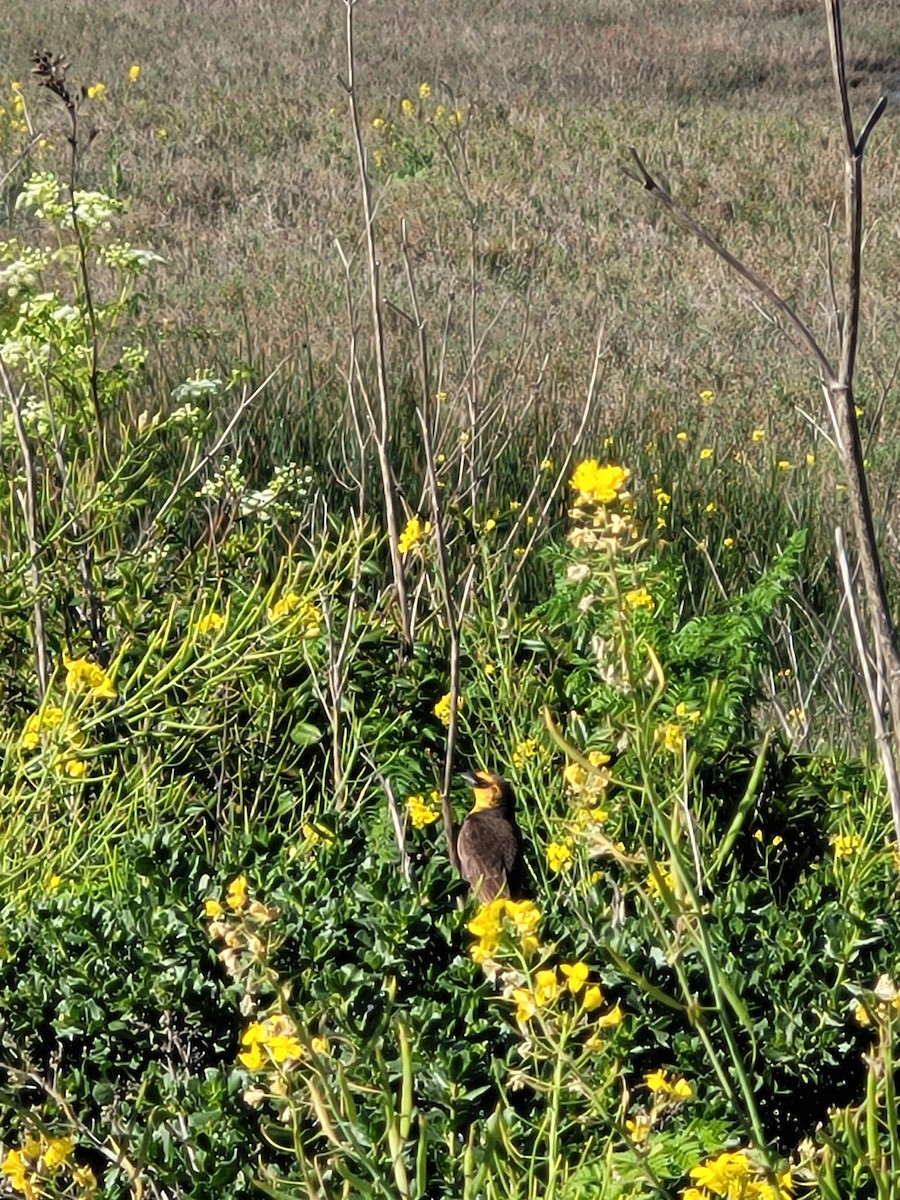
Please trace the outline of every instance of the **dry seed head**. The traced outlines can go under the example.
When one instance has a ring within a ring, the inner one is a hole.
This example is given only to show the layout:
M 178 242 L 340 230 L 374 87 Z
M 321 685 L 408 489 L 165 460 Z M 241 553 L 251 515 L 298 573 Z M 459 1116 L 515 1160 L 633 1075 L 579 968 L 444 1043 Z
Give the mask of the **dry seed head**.
M 32 55 L 32 75 L 36 77 L 38 85 L 46 88 L 61 98 L 66 105 L 72 107 L 74 102 L 67 85 L 67 72 L 71 64 L 64 54 L 56 55 L 45 49 L 39 52 L 35 51 Z

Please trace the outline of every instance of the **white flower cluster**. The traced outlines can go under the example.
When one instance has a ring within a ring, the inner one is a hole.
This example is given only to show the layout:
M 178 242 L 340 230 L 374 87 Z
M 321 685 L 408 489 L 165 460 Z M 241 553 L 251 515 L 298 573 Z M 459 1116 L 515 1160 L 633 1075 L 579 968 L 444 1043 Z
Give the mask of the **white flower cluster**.
M 45 270 L 50 260 L 51 251 L 28 246 L 23 246 L 14 239 L 7 242 L 0 242 L 0 261 L 7 260 L 7 265 L 0 269 L 0 290 L 14 300 L 22 290 L 35 288 L 39 281 L 40 273 Z
M 116 240 L 100 248 L 99 255 L 102 261 L 112 268 L 119 269 L 137 274 L 146 270 L 155 263 L 165 261 L 162 257 L 151 250 L 134 247 L 128 242 Z
M 59 180 L 49 172 L 34 174 L 24 185 L 16 201 L 16 209 L 30 209 L 38 219 L 46 220 L 55 226 L 72 227 L 76 220 L 82 229 L 91 230 L 98 228 L 110 230 L 112 218 L 125 210 L 125 203 L 100 191 L 75 190 L 70 200 L 63 198 Z
M 207 377 L 198 373 L 195 377 L 186 381 L 174 389 L 172 393 L 172 398 L 178 404 L 201 399 L 217 395 L 224 386 L 221 379 L 213 377 Z

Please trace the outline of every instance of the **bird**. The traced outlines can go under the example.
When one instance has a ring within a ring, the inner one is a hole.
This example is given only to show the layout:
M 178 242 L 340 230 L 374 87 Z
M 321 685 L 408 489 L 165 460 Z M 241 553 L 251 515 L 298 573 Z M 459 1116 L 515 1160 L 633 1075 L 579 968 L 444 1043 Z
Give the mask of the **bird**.
M 481 770 L 462 774 L 462 778 L 473 787 L 474 805 L 460 828 L 456 844 L 461 873 L 470 886 L 470 895 L 482 905 L 501 897 L 517 900 L 522 897 L 525 876 L 524 843 L 515 815 L 515 796 L 510 783 L 496 773 Z

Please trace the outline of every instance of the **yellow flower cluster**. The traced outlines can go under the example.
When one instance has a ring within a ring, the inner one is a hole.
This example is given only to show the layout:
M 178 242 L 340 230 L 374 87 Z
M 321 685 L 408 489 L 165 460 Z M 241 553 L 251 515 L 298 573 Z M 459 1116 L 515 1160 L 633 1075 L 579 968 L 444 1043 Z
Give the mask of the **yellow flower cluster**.
M 304 1048 L 297 1036 L 296 1026 L 290 1017 L 282 1014 L 276 1014 L 250 1024 L 241 1037 L 242 1050 L 238 1053 L 238 1060 L 246 1069 L 254 1072 L 268 1069 L 273 1065 L 288 1070 L 304 1056 Z
M 494 958 L 504 937 L 512 939 L 526 958 L 534 954 L 541 948 L 536 933 L 542 916 L 539 909 L 529 900 L 514 901 L 503 898 L 498 898 L 486 904 L 482 905 L 473 919 L 467 924 L 467 929 L 477 938 L 469 951 L 475 963 L 484 963 Z
M 433 710 L 434 714 L 441 722 L 445 726 L 449 728 L 451 712 L 451 694 L 448 692 L 435 703 Z M 461 711 L 464 705 L 464 698 L 459 695 L 456 706 L 457 712 Z
M 228 974 L 236 978 L 264 964 L 273 947 L 267 927 L 279 916 L 279 909 L 270 907 L 251 897 L 249 883 L 246 876 L 242 874 L 231 881 L 222 900 L 211 896 L 204 901 L 204 914 L 209 922 L 208 933 L 211 939 L 222 943 L 223 947 L 217 954 Z M 247 989 L 252 992 L 252 982 Z
M 626 484 L 631 474 L 630 469 L 616 465 L 600 466 L 597 459 L 581 461 L 576 467 L 569 485 L 579 494 L 579 498 L 586 504 L 609 504 L 623 497 Z
M 568 536 L 569 543 L 577 549 L 600 550 L 612 555 L 625 548 L 636 549 L 638 529 L 633 517 L 632 498 L 624 488 L 631 474 L 628 468 L 617 465 L 601 465 L 595 458 L 577 464 L 569 483 L 577 494 L 570 515 L 573 521 L 573 527 Z
M 586 757 L 591 769 L 578 762 L 571 762 L 563 769 L 563 776 L 570 795 L 580 804 L 586 807 L 591 807 L 604 796 L 610 779 L 610 774 L 606 767 L 610 760 L 610 756 L 600 751 L 589 751 Z
M 689 1174 L 694 1184 L 683 1191 L 681 1200 L 710 1200 L 714 1197 L 721 1197 L 727 1200 L 781 1200 L 792 1193 L 793 1181 L 789 1171 L 774 1177 L 752 1161 L 745 1150 L 721 1153 L 715 1158 L 691 1168 Z
M 31 751 L 39 749 L 44 742 L 50 742 L 57 752 L 54 765 L 64 778 L 75 781 L 82 780 L 88 772 L 88 763 L 76 755 L 76 747 L 82 747 L 85 740 L 74 721 L 68 719 L 63 708 L 55 705 L 49 705 L 34 713 L 26 720 L 21 739 L 23 749 Z
M 681 756 L 685 742 L 684 732 L 679 725 L 670 722 L 662 725 L 657 731 L 657 735 L 667 750 L 677 756 Z
M 852 856 L 859 850 L 862 844 L 862 840 L 858 834 L 843 834 L 839 833 L 831 836 L 830 843 L 832 846 L 835 859 L 839 859 Z
M 430 794 L 431 806 L 426 802 L 423 795 L 411 795 L 407 798 L 407 802 L 410 820 L 414 828 L 420 829 L 440 819 L 441 813 L 440 807 L 441 803 L 440 793 L 435 790 Z
M 646 587 L 641 587 L 626 592 L 623 597 L 625 604 L 632 608 L 652 611 L 654 607 L 654 600 Z
M 210 634 L 215 634 L 221 631 L 225 627 L 227 619 L 223 614 L 215 611 L 211 611 L 195 622 L 192 628 L 193 633 L 198 636 L 204 636 Z
M 674 892 L 674 877 L 670 869 L 663 863 L 658 861 L 653 864 L 655 869 L 648 872 L 646 883 L 648 893 L 655 898 L 663 895 L 664 891 Z
M 512 753 L 513 766 L 520 772 L 528 761 L 536 759 L 542 764 L 549 762 L 550 758 L 550 753 L 547 747 L 538 742 L 535 738 L 528 738 L 517 743 Z
M 82 694 L 89 700 L 102 699 L 115 699 L 117 695 L 115 688 L 109 676 L 98 664 L 90 662 L 84 657 L 73 659 L 64 653 L 63 660 L 67 672 L 65 683 L 67 690 Z
M 571 838 L 567 838 L 564 843 L 552 842 L 547 845 L 545 850 L 548 866 L 552 872 L 557 873 L 561 871 L 572 861 Z
M 35 1200 L 51 1194 L 45 1185 L 50 1185 L 53 1195 L 61 1194 L 72 1195 L 71 1187 L 79 1198 L 95 1196 L 98 1184 L 90 1167 L 77 1165 L 70 1160 L 75 1148 L 73 1138 L 65 1136 L 55 1137 L 43 1134 L 38 1137 L 29 1137 L 20 1147 L 9 1149 L 0 1162 L 0 1172 L 6 1179 L 10 1187 L 28 1200 Z
M 572 964 L 561 964 L 559 968 L 546 968 L 535 971 L 531 987 L 510 987 L 507 997 L 515 1006 L 515 1019 L 520 1024 L 525 1024 L 539 1013 L 553 1006 L 562 995 L 568 994 L 578 999 L 578 1011 L 588 1015 L 603 1006 L 605 999 L 600 985 L 588 983 L 590 968 L 587 963 L 579 962 Z M 616 1027 L 621 1024 L 624 1014 L 617 1002 L 614 1007 L 594 1020 L 592 1028 L 596 1047 L 596 1035 L 599 1030 Z
M 22 135 L 29 136 L 31 132 L 27 115 L 24 96 L 21 82 L 15 81 L 10 86 L 11 96 L 7 102 L 8 108 L 0 104 L 0 145 L 6 140 L 6 135 Z M 8 118 L 4 127 L 3 118 Z
M 322 612 L 311 600 L 292 591 L 283 594 L 268 610 L 268 619 L 273 623 L 281 622 L 290 617 L 290 632 L 297 632 L 303 639 L 314 639 L 320 635 L 322 627 Z
M 29 750 L 37 749 L 44 735 L 56 732 L 64 722 L 63 708 L 49 704 L 44 710 L 33 713 L 26 721 L 22 735 L 22 747 Z
M 694 1087 L 683 1077 L 671 1078 L 666 1070 L 659 1070 L 648 1074 L 644 1078 L 645 1086 L 652 1092 L 652 1103 L 649 1109 L 641 1107 L 625 1124 L 631 1142 L 637 1146 L 644 1143 L 661 1120 L 682 1104 L 695 1098 Z
M 418 546 L 429 536 L 432 530 L 431 522 L 423 522 L 417 515 L 410 518 L 399 537 L 398 548 L 401 554 L 405 555 Z
M 663 1069 L 645 1075 L 644 1082 L 654 1095 L 670 1101 L 682 1102 L 694 1099 L 694 1090 L 691 1084 L 682 1077 L 670 1078 L 668 1072 Z

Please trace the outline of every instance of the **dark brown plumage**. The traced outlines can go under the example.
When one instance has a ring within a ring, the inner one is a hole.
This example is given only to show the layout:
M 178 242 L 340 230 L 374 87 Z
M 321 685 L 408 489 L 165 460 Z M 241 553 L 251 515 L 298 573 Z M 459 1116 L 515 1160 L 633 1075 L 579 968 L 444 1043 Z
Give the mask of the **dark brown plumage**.
M 461 873 L 470 885 L 470 893 L 480 904 L 488 903 L 498 897 L 507 897 L 514 900 L 521 898 L 525 873 L 522 836 L 515 818 L 515 796 L 509 783 L 497 774 L 481 771 L 463 776 L 474 788 L 475 805 L 460 827 L 457 844 Z

